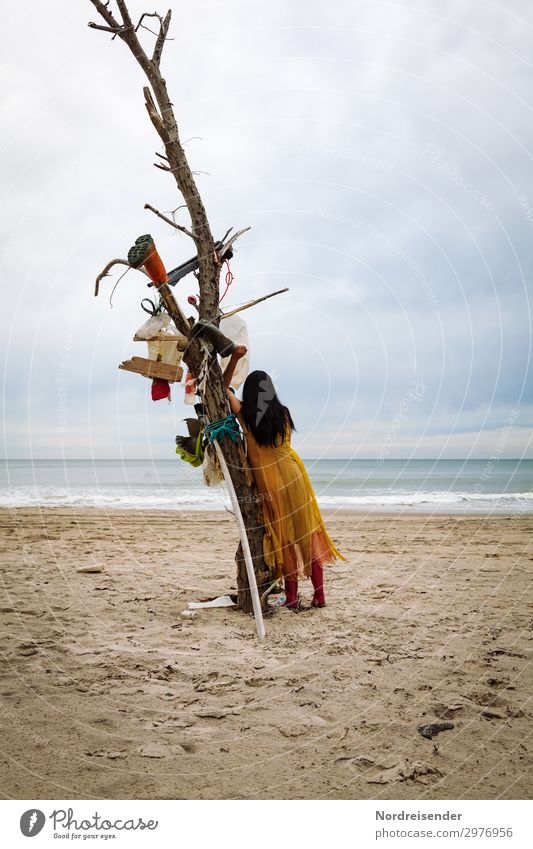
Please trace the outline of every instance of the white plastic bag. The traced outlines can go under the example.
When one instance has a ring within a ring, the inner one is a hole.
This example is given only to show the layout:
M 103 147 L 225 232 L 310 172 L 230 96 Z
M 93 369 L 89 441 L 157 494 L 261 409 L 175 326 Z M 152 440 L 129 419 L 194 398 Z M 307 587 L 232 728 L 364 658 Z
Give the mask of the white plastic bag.
M 220 330 L 230 339 L 237 344 L 249 347 L 248 335 L 246 322 L 237 315 L 226 318 L 222 317 L 220 323 Z M 243 357 L 237 363 L 231 385 L 234 389 L 238 389 L 244 382 L 249 372 L 250 365 L 249 360 L 249 352 Z M 220 363 L 223 373 L 229 363 L 230 357 L 222 358 Z
M 216 453 L 212 445 L 208 445 L 206 448 L 202 468 L 204 483 L 209 487 L 215 487 L 220 485 L 225 480 L 221 469 L 218 463 Z
M 134 338 L 135 341 L 147 341 L 148 351 L 148 358 L 152 360 L 158 360 L 170 365 L 178 365 L 181 363 L 183 352 L 178 350 L 176 338 L 180 336 L 176 328 L 170 324 L 171 319 L 167 313 L 163 312 L 148 319 L 137 331 Z M 164 337 L 157 339 L 151 339 L 155 336 Z

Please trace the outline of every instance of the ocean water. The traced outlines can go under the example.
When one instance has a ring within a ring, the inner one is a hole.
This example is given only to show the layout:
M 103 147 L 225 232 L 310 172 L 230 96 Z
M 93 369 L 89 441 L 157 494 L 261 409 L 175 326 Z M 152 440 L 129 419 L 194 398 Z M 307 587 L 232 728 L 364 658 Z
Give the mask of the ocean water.
M 533 460 L 386 460 L 380 465 L 374 460 L 305 460 L 306 465 L 320 505 L 324 508 L 375 511 L 399 510 L 408 512 L 499 513 L 522 514 L 533 513 Z M 207 488 L 203 482 L 201 469 L 194 469 L 177 457 L 166 460 L 18 460 L 0 461 L 0 507 L 60 506 L 153 509 L 219 509 L 230 504 L 225 487 Z

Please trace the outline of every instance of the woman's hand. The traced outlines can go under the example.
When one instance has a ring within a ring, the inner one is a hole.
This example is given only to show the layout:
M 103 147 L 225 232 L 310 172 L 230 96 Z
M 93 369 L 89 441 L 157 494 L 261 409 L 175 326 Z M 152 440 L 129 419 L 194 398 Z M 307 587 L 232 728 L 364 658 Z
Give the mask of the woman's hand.
M 224 383 L 228 392 L 238 361 L 245 356 L 247 352 L 247 347 L 243 345 L 236 345 L 232 353 L 224 372 Z

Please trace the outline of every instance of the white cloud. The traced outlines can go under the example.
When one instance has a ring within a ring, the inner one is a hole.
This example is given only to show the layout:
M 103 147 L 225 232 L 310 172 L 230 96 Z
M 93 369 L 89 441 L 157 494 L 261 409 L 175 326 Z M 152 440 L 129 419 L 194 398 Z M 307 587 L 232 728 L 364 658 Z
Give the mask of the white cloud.
M 174 5 L 173 40 L 167 44 L 164 69 L 193 168 L 211 173 L 197 177 L 217 236 L 231 226 L 254 225 L 232 262 L 236 279 L 228 305 L 288 284 L 291 292 L 249 313 L 254 366 L 272 369 L 298 424 L 302 454 L 376 452 L 412 379 L 425 380 L 425 400 L 395 445 L 401 455 L 415 449 L 418 456 L 487 452 L 511 409 L 520 409 L 520 419 L 505 447 L 508 456 L 520 455 L 528 444 L 532 405 L 530 360 L 532 240 L 522 195 L 533 206 L 531 155 L 532 68 L 529 59 L 530 25 L 523 4 L 452 3 L 332 2 L 250 4 L 235 0 L 228 6 L 211 1 Z M 142 209 L 146 200 L 166 210 L 179 203 L 172 182 L 151 166 L 159 143 L 142 105 L 142 75 L 124 46 L 85 26 L 96 15 L 90 3 L 62 1 L 4 15 L 2 80 L 9 81 L 4 107 L 2 201 L 4 307 L 0 321 L 5 346 L 5 452 L 10 456 L 53 456 L 60 449 L 74 456 L 165 456 L 186 409 L 175 401 L 170 409 L 149 401 L 149 382 L 117 371 L 120 360 L 138 351 L 130 340 L 143 315 L 137 306 L 148 290 L 133 271 L 119 284 L 111 312 L 107 300 L 114 281 L 105 281 L 98 301 L 92 295 L 94 276 L 110 256 L 123 255 L 138 233 L 151 231 L 169 267 L 190 256 L 191 246 Z M 57 445 L 58 380 L 66 380 L 68 428 Z M 181 301 L 196 288 L 192 277 L 178 287 Z M 438 159 L 428 156 L 428 144 L 440 148 Z

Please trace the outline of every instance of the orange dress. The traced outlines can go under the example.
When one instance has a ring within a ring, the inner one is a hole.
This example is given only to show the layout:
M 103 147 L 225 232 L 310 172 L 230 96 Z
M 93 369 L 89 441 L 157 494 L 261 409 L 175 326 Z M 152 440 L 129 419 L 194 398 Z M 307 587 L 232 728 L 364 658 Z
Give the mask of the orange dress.
M 286 432 L 282 443 L 274 447 L 259 446 L 240 415 L 239 420 L 246 439 L 247 454 L 262 501 L 265 525 L 265 533 L 263 542 L 264 558 L 274 577 L 291 576 L 309 577 L 311 573 L 311 561 L 316 558 L 322 565 L 344 558 L 336 548 L 326 530 L 313 489 L 303 462 L 291 446 L 289 427 Z

